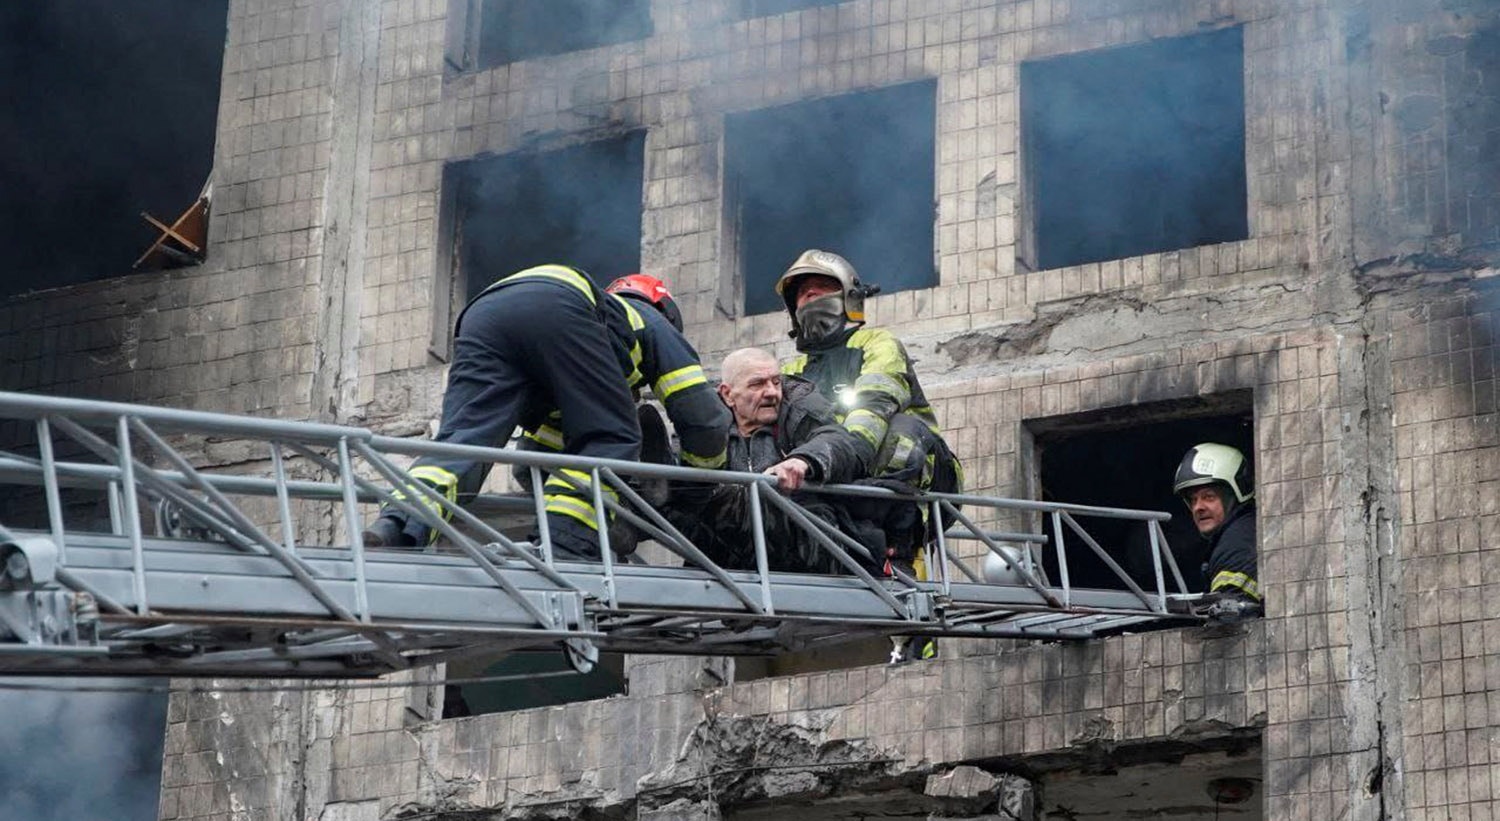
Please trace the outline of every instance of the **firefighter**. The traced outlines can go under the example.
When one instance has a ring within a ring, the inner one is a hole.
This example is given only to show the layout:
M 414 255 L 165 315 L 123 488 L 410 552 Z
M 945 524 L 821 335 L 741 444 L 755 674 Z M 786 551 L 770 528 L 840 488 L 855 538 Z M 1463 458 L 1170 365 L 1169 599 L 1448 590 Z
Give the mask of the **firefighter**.
M 469 302 L 456 321 L 454 349 L 437 441 L 502 447 L 517 425 L 556 438 L 557 452 L 586 457 L 637 460 L 642 442 L 632 390 L 649 383 L 677 425 L 687 459 L 712 467 L 723 464 L 725 412 L 705 378 L 695 352 L 662 310 L 637 310 L 636 300 L 602 292 L 582 270 L 560 265 L 542 265 L 501 278 Z M 549 476 L 544 488 L 548 524 L 555 555 L 564 559 L 599 559 L 597 518 L 587 491 L 578 490 L 560 476 Z M 423 457 L 408 472 L 453 502 L 473 498 L 491 465 L 466 459 Z M 428 545 L 434 537 L 428 526 L 389 506 L 364 534 L 367 545 L 412 547 Z M 587 483 L 588 473 L 569 470 L 560 472 Z M 657 300 L 671 299 L 663 285 Z
M 809 379 L 839 410 L 841 423 L 874 450 L 873 474 L 878 479 L 899 481 L 925 491 L 958 492 L 962 487 L 962 467 L 944 440 L 934 413 L 924 395 L 904 346 L 888 330 L 864 327 L 864 300 L 879 288 L 862 284 L 853 266 L 839 254 L 813 249 L 801 253 L 774 286 L 789 314 L 799 355 L 782 370 Z M 920 539 L 893 538 L 887 557 L 900 563 L 915 562 L 918 578 L 925 576 L 917 549 Z M 924 658 L 935 652 L 935 644 L 926 642 L 918 652 Z M 910 651 L 899 648 L 891 660 L 902 661 Z M 941 523 L 929 523 L 916 529 L 919 534 Z M 918 516 L 926 517 L 925 507 L 918 507 Z
M 1185 453 L 1175 473 L 1173 490 L 1188 506 L 1195 528 L 1211 549 L 1204 573 L 1212 601 L 1204 611 L 1214 620 L 1228 622 L 1259 615 L 1263 609 L 1258 579 L 1256 518 L 1251 467 L 1239 449 L 1216 443 L 1202 443 Z

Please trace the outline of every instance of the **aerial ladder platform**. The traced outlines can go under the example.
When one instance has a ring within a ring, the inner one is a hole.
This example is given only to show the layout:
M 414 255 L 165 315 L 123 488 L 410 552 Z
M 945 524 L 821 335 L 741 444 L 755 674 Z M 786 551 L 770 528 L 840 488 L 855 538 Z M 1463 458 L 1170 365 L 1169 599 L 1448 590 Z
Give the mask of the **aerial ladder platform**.
M 1166 513 L 945 493 L 894 494 L 887 489 L 848 484 L 811 488 L 816 494 L 891 496 L 892 503 L 920 504 L 931 521 L 946 522 L 927 547 L 931 580 L 870 574 L 866 548 L 784 494 L 764 475 L 560 455 L 384 436 L 356 427 L 0 391 L 0 674 L 360 678 L 495 653 L 560 649 L 583 672 L 604 652 L 709 655 L 764 655 L 887 634 L 1068 641 L 1200 618 L 1161 528 Z M 744 485 L 757 563 L 754 571 L 724 569 L 678 531 L 637 489 L 653 481 Z M 553 557 L 541 495 L 543 474 L 565 467 L 582 472 L 599 515 L 601 562 L 562 561 Z M 528 472 L 530 493 L 483 494 L 459 506 L 412 480 L 403 467 L 422 455 L 462 456 Z M 790 522 L 847 570 L 841 575 L 783 572 L 768 565 L 766 518 Z M 422 551 L 367 548 L 359 535 L 378 504 L 396 505 L 441 531 L 438 546 Z M 1141 587 L 1083 525 L 1100 517 L 1137 521 L 1148 534 L 1155 583 Z M 610 550 L 606 510 L 682 561 L 662 566 L 622 560 Z M 1069 583 L 1069 552 L 1087 550 L 1118 576 L 1119 589 L 1084 589 Z M 300 543 L 298 533 L 329 533 L 328 544 Z M 1048 579 L 1038 556 L 1050 551 L 1058 579 Z

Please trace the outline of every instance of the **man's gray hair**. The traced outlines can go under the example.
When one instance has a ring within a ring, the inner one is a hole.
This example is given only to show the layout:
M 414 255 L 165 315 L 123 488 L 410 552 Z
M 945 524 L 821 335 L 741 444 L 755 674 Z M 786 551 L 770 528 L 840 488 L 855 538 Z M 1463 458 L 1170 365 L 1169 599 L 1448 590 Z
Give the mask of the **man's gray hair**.
M 768 363 L 775 367 L 778 363 L 774 355 L 764 349 L 752 347 L 736 349 L 724 358 L 721 368 L 721 380 L 726 384 L 732 384 L 751 366 Z

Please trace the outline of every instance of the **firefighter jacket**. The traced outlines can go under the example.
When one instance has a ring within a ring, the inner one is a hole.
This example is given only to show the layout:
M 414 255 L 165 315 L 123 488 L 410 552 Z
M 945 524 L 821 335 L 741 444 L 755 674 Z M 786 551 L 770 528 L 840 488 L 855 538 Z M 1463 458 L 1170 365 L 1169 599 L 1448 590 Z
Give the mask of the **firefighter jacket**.
M 887 330 L 857 326 L 846 329 L 818 346 L 809 346 L 782 370 L 787 374 L 800 376 L 815 384 L 820 394 L 835 405 L 844 428 L 862 439 L 877 456 L 871 465 L 874 476 L 899 478 L 925 489 L 956 491 L 962 486 L 961 466 L 943 441 L 935 415 L 920 386 L 907 353 L 897 338 Z
M 800 457 L 810 464 L 809 479 L 827 484 L 845 483 L 867 476 L 874 453 L 865 441 L 839 424 L 834 406 L 818 393 L 811 381 L 788 375 L 782 382 L 782 398 L 776 422 L 746 435 L 740 434 L 737 427 L 731 427 L 727 452 L 727 468 L 734 471 L 759 472 L 790 457 Z
M 610 327 L 617 335 L 627 359 L 621 362 L 630 388 L 636 392 L 648 386 L 664 407 L 679 440 L 682 461 L 689 466 L 716 469 L 725 465 L 725 432 L 729 424 L 729 413 L 704 375 L 697 352 L 684 336 L 657 310 L 616 294 L 601 294 L 604 309 L 610 314 Z M 552 412 L 544 418 L 523 423 L 528 447 L 561 452 L 564 445 L 559 418 Z
M 1210 546 L 1210 553 L 1205 572 L 1211 592 L 1237 590 L 1258 601 L 1261 597 L 1258 580 L 1256 509 L 1253 500 L 1236 506 L 1222 525 L 1207 538 Z

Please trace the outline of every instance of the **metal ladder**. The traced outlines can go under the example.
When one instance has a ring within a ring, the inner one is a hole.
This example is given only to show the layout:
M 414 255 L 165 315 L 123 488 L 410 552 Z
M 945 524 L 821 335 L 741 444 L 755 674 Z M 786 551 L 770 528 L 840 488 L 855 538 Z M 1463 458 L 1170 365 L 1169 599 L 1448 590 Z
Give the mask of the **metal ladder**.
M 908 635 L 1065 640 L 1167 620 L 1191 622 L 1193 601 L 1160 528 L 1168 514 L 957 494 L 901 496 L 953 527 L 929 545 L 934 580 L 871 576 L 865 547 L 776 490 L 766 476 L 385 437 L 361 428 L 75 399 L 0 392 L 0 651 L 0 673 L 308 677 L 365 676 L 499 652 L 562 648 L 577 669 L 588 670 L 600 651 L 662 654 L 761 654 L 871 636 Z M 737 484 L 747 488 L 757 570 L 726 570 L 713 562 L 624 480 L 628 478 Z M 564 467 L 584 472 L 599 515 L 602 562 L 564 562 L 553 557 L 541 499 L 542 473 Z M 444 454 L 520 467 L 531 475 L 531 494 L 483 496 L 461 507 L 411 479 L 400 465 L 409 457 Z M 769 569 L 764 518 L 773 509 L 848 569 L 845 576 L 787 573 Z M 1091 516 L 1136 520 L 1148 528 L 1155 587 L 1143 590 L 1078 522 Z M 358 534 L 377 503 L 396 505 L 441 531 L 441 550 L 425 552 L 365 548 Z M 610 551 L 606 509 L 680 558 L 682 567 L 621 563 Z M 1070 585 L 1068 553 L 1082 544 L 1118 576 L 1120 589 L 1081 589 Z M 1001 583 L 988 583 L 952 549 L 957 539 L 978 541 L 1005 572 Z M 294 504 L 303 516 L 317 516 L 342 544 L 298 544 Z M 1035 532 L 992 532 L 975 520 L 1037 521 L 1049 516 L 1054 539 Z M 268 465 L 269 478 L 192 464 L 229 460 Z M 1048 581 L 1033 560 L 1033 549 L 1053 550 L 1060 579 Z M 491 513 L 540 531 L 534 542 L 508 536 Z M 819 494 L 897 496 L 879 487 L 816 487 Z M 109 515 L 80 516 L 77 502 L 95 498 Z M 390 488 L 400 487 L 449 513 L 446 519 Z M 289 459 L 316 476 L 291 479 Z

